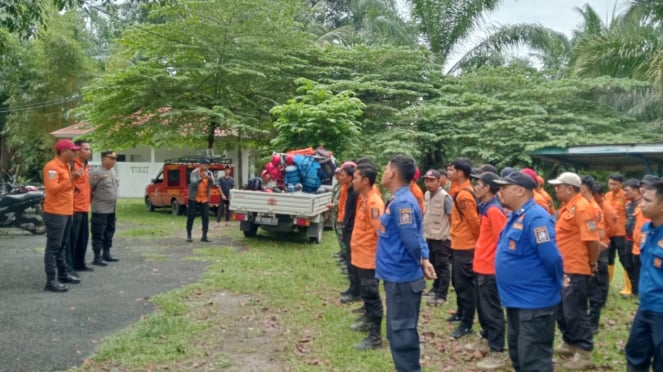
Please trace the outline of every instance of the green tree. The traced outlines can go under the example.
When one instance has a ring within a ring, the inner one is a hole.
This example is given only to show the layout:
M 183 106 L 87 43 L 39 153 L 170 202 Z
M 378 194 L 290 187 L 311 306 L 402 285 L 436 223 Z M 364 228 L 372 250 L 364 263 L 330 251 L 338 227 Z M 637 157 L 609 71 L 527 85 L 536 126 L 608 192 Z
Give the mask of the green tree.
M 275 106 L 270 112 L 277 117 L 274 127 L 277 134 L 275 138 L 270 141 L 276 150 L 284 151 L 297 148 L 322 145 L 329 149 L 334 151 L 337 157 L 341 157 L 348 151 L 356 150 L 355 146 L 359 145 L 360 125 L 359 118 L 365 105 L 350 91 L 343 91 L 336 94 L 312 81 L 304 79 L 299 79 L 295 82 L 300 86 L 297 90 L 300 95 L 287 101 L 284 105 Z

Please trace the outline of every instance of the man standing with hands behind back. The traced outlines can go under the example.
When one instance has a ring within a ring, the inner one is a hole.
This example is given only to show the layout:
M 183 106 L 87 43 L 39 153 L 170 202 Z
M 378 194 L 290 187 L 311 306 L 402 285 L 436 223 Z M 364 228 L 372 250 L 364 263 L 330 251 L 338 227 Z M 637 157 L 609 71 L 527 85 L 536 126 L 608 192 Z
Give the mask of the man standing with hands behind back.
M 192 242 L 192 229 L 194 220 L 200 210 L 202 222 L 202 235 L 201 242 L 211 242 L 207 235 L 209 227 L 209 198 L 211 194 L 211 190 L 213 183 L 213 176 L 209 169 L 209 159 L 201 159 L 199 167 L 194 169 L 191 173 L 190 177 L 189 194 L 188 199 L 186 228 L 187 236 L 187 242 Z
M 79 278 L 72 275 L 68 272 L 65 257 L 65 247 L 68 243 L 72 220 L 73 210 L 73 182 L 81 175 L 78 173 L 72 174 L 69 163 L 74 159 L 74 151 L 79 151 L 80 147 L 75 146 L 71 140 L 64 139 L 57 142 L 55 147 L 57 154 L 55 158 L 46 164 L 43 169 L 43 177 L 45 192 L 45 197 L 43 205 L 43 217 L 47 230 L 47 237 L 44 255 L 44 263 L 47 280 L 45 290 L 56 292 L 65 292 L 69 289 L 61 283 L 68 283 L 76 284 L 80 282 Z M 56 280 L 56 266 L 58 277 Z
M 107 266 L 107 262 L 115 262 L 119 260 L 111 256 L 110 251 L 111 250 L 116 223 L 116 206 L 118 194 L 119 180 L 112 169 L 116 165 L 117 154 L 113 151 L 105 151 L 101 153 L 102 161 L 101 167 L 94 170 L 90 177 L 90 184 L 92 195 L 92 201 L 91 205 L 92 213 L 91 229 L 92 235 L 92 245 L 94 256 L 93 265 L 102 266 Z
M 412 372 L 421 371 L 419 338 L 417 327 L 422 293 L 425 287 L 424 276 L 429 279 L 435 279 L 435 271 L 429 260 L 429 252 L 423 233 L 422 215 L 417 202 L 409 189 L 416 167 L 413 159 L 409 156 L 397 155 L 392 158 L 385 168 L 380 184 L 387 188 L 392 196 L 386 205 L 385 212 L 380 218 L 379 236 L 376 257 L 376 278 L 384 281 L 387 311 L 387 336 L 396 370 L 400 372 Z
M 70 237 L 70 241 L 73 269 L 77 271 L 93 271 L 91 267 L 86 266 L 85 257 L 89 239 L 89 213 L 91 201 L 91 194 L 89 178 L 89 167 L 88 162 L 92 154 L 90 144 L 86 141 L 78 140 L 74 143 L 80 148 L 75 159 L 72 163 L 72 174 L 80 174 L 73 182 L 74 188 L 74 213 Z

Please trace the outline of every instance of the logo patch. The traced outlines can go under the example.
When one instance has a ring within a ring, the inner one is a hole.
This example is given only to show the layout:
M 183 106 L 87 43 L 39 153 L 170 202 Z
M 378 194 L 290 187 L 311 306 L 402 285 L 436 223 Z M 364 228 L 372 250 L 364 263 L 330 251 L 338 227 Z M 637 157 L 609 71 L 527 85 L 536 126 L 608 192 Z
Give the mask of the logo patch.
M 409 208 L 401 208 L 399 212 L 399 220 L 401 225 L 406 224 L 411 224 L 413 223 L 412 210 Z
M 380 215 L 380 211 L 379 208 L 371 208 L 371 218 L 375 220 L 375 219 L 379 219 Z
M 575 214 L 576 208 L 575 204 L 574 206 L 572 206 L 569 210 L 569 211 L 571 214 Z
M 519 222 L 515 222 L 512 226 L 513 229 L 518 230 L 522 230 L 523 228 L 523 224 Z
M 663 239 L 659 240 L 657 244 L 659 248 L 663 248 Z
M 48 170 L 48 178 L 52 180 L 55 180 L 57 177 L 57 171 L 55 170 Z
M 588 230 L 592 232 L 596 230 L 596 224 L 594 220 L 588 220 L 585 222 Z
M 511 250 L 515 250 L 516 246 L 516 242 L 513 240 L 509 240 L 509 249 Z
M 550 242 L 550 235 L 546 227 L 545 226 L 542 226 L 534 228 L 534 232 L 536 240 L 536 242 L 540 244 L 543 243 Z
M 662 262 L 661 258 L 657 257 L 654 260 L 654 266 L 659 269 L 660 269 L 663 262 Z

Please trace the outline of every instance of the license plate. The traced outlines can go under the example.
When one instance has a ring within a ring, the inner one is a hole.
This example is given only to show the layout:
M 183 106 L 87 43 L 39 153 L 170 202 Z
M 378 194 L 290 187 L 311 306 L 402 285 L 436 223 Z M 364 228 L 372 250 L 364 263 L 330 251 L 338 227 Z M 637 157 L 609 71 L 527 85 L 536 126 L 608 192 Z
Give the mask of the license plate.
M 270 225 L 274 226 L 278 225 L 278 218 L 274 217 L 264 216 L 258 216 L 257 215 L 255 223 L 265 225 Z

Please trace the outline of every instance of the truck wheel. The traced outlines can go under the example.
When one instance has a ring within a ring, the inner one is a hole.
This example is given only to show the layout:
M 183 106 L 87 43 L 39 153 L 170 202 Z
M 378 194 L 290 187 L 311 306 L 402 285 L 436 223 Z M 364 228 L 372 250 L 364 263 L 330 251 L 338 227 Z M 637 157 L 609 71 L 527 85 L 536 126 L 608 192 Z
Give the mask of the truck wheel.
M 256 237 L 257 235 L 258 227 L 260 227 L 256 224 L 250 222 L 250 224 L 248 228 L 243 230 L 244 236 L 248 238 Z
M 309 235 L 309 243 L 316 244 L 320 244 L 322 241 L 324 227 L 323 223 L 314 223 L 308 228 L 309 230 L 307 235 Z M 310 229 L 315 229 L 314 231 Z
M 176 199 L 173 199 L 171 206 L 171 211 L 172 215 L 176 216 L 178 215 L 182 215 L 184 211 L 184 207 L 179 205 Z
M 155 209 L 152 203 L 150 198 L 148 197 L 146 197 L 145 200 L 146 207 L 149 212 L 153 212 Z

